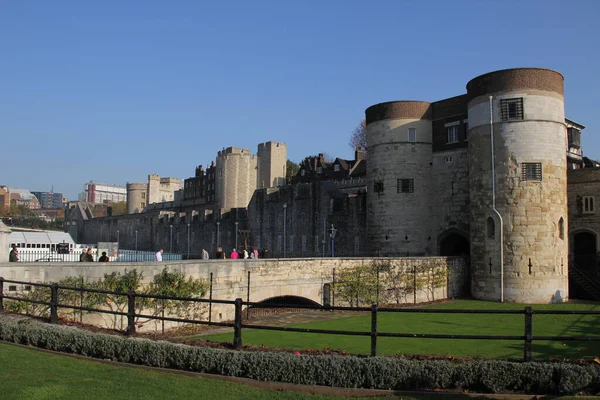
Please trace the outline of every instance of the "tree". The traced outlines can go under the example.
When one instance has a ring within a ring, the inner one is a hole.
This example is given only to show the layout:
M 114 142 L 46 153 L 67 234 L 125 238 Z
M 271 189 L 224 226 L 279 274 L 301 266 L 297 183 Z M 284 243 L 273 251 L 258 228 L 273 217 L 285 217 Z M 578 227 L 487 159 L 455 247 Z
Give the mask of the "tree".
M 112 210 L 112 214 L 113 216 L 122 215 L 126 214 L 127 210 L 127 204 L 124 200 L 120 202 L 115 202 L 111 204 Z
M 368 149 L 367 148 L 367 137 L 366 120 L 362 119 L 351 135 L 349 142 L 349 146 L 353 149 L 360 147 L 364 150 Z M 366 153 L 364 153 L 364 154 L 366 158 Z
M 286 163 L 286 179 L 290 179 L 294 177 L 298 173 L 300 166 L 300 165 L 288 159 Z

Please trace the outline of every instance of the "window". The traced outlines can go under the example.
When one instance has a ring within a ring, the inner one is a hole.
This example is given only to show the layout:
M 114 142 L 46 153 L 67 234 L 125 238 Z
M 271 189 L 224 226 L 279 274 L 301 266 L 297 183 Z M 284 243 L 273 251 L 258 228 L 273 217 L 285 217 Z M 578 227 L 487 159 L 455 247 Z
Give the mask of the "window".
M 558 224 L 559 236 L 560 239 L 563 240 L 564 240 L 564 219 L 561 217 Z
M 411 142 L 416 142 L 416 128 L 408 128 L 408 141 Z
M 141 199 L 145 199 L 146 198 L 146 194 L 147 193 L 143 192 L 141 194 Z
M 322 172 L 322 167 L 317 167 L 316 170 L 317 174 L 321 174 Z
M 500 107 L 501 121 L 508 121 L 523 120 L 523 98 L 516 98 L 512 99 L 506 99 L 500 100 Z
M 339 172 L 340 170 L 340 166 L 341 165 L 338 164 L 334 165 L 334 170 L 335 172 Z
M 414 179 L 398 179 L 397 182 L 397 193 L 413 193 L 414 191 Z
M 145 202 L 141 202 L 141 206 L 142 208 L 146 207 L 146 203 Z
M 521 163 L 521 181 L 542 181 L 542 167 L 541 163 Z
M 447 127 L 447 139 L 446 143 L 449 144 L 458 143 L 458 125 L 454 125 L 454 126 Z
M 379 180 L 381 181 L 375 181 L 374 184 L 374 192 L 376 193 L 380 193 L 384 191 L 384 188 L 383 181 Z
M 593 196 L 587 196 L 583 197 L 583 212 L 588 214 L 595 213 L 595 209 L 594 198 Z
M 444 160 L 446 164 L 453 163 L 453 156 L 446 156 L 445 155 Z
M 487 222 L 487 238 L 490 239 L 494 239 L 495 237 L 495 222 L 493 218 L 492 217 L 488 217 Z

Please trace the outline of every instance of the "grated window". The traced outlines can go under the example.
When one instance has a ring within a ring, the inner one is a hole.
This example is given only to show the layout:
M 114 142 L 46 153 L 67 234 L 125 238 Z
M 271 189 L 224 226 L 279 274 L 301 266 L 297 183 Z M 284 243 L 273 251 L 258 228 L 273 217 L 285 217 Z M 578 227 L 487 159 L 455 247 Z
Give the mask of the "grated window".
M 513 99 L 506 99 L 500 100 L 501 121 L 510 121 L 523 120 L 523 98 L 515 98 Z
M 446 143 L 449 144 L 458 143 L 458 135 L 459 127 L 460 126 L 456 125 L 455 126 L 451 126 L 447 128 L 447 139 Z
M 521 163 L 521 181 L 542 181 L 542 163 Z
M 397 182 L 397 193 L 413 193 L 414 191 L 414 179 L 398 179 Z

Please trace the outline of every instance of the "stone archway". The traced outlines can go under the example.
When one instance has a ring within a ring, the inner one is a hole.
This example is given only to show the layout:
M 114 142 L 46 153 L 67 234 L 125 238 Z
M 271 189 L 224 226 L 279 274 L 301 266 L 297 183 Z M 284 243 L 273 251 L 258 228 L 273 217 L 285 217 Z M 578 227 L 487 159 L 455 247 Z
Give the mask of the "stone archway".
M 441 236 L 439 242 L 439 256 L 466 256 L 470 255 L 470 243 L 466 237 L 460 233 L 455 231 L 450 231 Z

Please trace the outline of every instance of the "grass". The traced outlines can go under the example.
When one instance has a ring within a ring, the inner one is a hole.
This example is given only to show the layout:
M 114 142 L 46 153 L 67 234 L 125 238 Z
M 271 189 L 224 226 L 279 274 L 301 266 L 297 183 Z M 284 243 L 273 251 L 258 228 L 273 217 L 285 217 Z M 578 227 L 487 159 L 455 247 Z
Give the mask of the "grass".
M 524 315 L 482 314 L 429 314 L 407 313 L 379 313 L 378 318 L 378 332 L 407 333 L 493 335 L 524 335 Z M 439 355 L 449 355 L 457 357 L 475 357 L 505 359 L 510 358 L 523 359 L 523 341 L 436 339 L 398 338 L 378 338 L 378 355 L 408 354 Z M 368 354 L 370 350 L 370 338 L 365 336 L 352 336 L 254 330 L 248 328 L 241 331 L 244 345 L 261 345 L 302 350 L 330 348 L 357 354 Z M 533 315 L 533 334 L 540 336 L 598 336 L 597 328 L 600 316 L 574 315 Z M 555 357 L 579 358 L 589 356 L 600 356 L 600 342 L 574 341 L 557 342 L 553 341 L 533 341 L 533 354 L 535 359 L 544 359 Z M 294 327 L 357 331 L 370 331 L 370 315 L 362 315 L 353 317 L 294 325 Z M 426 308 L 445 309 L 524 310 L 525 304 L 500 303 L 464 300 L 432 305 Z M 588 302 L 575 303 L 549 304 L 532 306 L 534 310 L 591 310 L 600 311 L 600 304 Z M 198 336 L 194 338 L 222 342 L 230 342 L 234 338 L 232 333 L 207 336 Z

